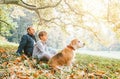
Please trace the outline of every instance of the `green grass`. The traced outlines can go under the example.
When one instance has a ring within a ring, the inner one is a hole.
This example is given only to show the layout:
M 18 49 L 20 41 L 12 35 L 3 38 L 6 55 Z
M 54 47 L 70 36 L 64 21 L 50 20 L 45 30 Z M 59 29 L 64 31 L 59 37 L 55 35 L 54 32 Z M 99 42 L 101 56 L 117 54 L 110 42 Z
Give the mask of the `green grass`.
M 18 78 L 18 74 L 17 74 L 19 71 L 19 75 L 24 75 L 22 76 L 27 77 L 33 79 L 88 79 L 86 78 L 91 79 L 90 77 L 85 77 L 88 76 L 90 74 L 94 74 L 93 77 L 94 75 L 94 79 L 120 79 L 120 60 L 116 59 L 105 58 L 96 56 L 93 56 L 81 54 L 77 54 L 75 58 L 77 60 L 74 63 L 73 67 L 70 70 L 66 69 L 61 70 L 63 71 L 58 71 L 54 72 L 46 63 L 42 62 L 40 63 L 36 60 L 34 60 L 30 58 L 30 61 L 23 59 L 18 62 L 15 61 L 20 57 L 17 57 L 15 54 L 18 45 L 16 44 L 2 42 L 1 44 L 0 42 L 0 48 L 2 48 L 6 50 L 6 52 L 4 53 L 0 53 L 0 74 L 0 78 L 11 78 L 14 74 L 15 78 Z M 102 77 L 100 78 L 97 76 L 95 74 L 99 72 L 100 71 L 104 72 L 105 73 L 101 75 Z M 81 78 L 81 77 L 80 73 L 84 71 L 86 75 L 86 76 L 85 76 Z M 4 54 L 8 56 L 6 58 L 2 57 L 1 56 Z M 39 73 L 36 78 L 34 75 L 37 74 L 38 70 L 39 72 Z M 30 63 L 32 63 L 32 67 L 31 68 Z M 25 74 L 20 74 L 20 72 L 24 73 Z M 5 62 L 7 62 L 8 63 L 4 65 Z M 13 71 L 15 72 L 11 72 L 11 70 Z M 1 75 L 2 73 L 2 77 Z M 16 63 L 18 64 L 15 64 Z
M 83 55 L 77 55 L 76 60 L 77 58 L 77 62 L 81 68 L 87 68 L 88 70 L 88 72 L 94 72 L 98 70 L 105 71 L 105 72 L 109 77 L 113 79 L 117 79 L 119 75 L 120 78 L 120 60 L 116 59 L 105 58 L 97 56 Z M 90 67 L 90 64 L 95 65 L 92 67 Z
M 18 44 L 9 42 L 5 40 L 6 41 L 0 40 L 0 49 L 6 49 L 4 50 L 8 53 L 13 52 L 15 52 L 18 46 Z

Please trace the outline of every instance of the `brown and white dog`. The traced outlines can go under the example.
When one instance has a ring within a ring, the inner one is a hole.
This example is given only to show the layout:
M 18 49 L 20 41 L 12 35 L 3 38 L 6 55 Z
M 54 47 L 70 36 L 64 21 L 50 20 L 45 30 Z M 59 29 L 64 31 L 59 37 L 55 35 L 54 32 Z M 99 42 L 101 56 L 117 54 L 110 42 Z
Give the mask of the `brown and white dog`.
M 73 39 L 75 40 L 72 40 L 70 44 L 60 52 L 58 53 L 50 59 L 48 63 L 51 67 L 55 69 L 60 67 L 61 66 L 65 66 L 63 65 L 70 66 L 72 63 L 72 61 L 74 57 L 74 55 L 73 51 L 84 46 L 85 44 L 81 42 L 77 39 Z

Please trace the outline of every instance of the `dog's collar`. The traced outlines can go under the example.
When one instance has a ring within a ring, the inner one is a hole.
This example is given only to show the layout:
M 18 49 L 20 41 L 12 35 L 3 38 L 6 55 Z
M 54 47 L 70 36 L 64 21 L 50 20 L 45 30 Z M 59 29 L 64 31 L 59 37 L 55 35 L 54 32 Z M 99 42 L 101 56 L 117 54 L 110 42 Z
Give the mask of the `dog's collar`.
M 67 47 L 73 50 L 75 50 L 72 46 L 68 45 Z

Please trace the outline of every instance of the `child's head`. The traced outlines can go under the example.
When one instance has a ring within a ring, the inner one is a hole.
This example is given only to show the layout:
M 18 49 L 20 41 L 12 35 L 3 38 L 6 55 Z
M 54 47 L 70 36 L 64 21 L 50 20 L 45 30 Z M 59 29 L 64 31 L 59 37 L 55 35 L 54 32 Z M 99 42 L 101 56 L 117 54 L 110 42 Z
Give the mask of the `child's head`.
M 47 41 L 47 32 L 46 31 L 42 31 L 40 33 L 39 31 L 38 37 L 41 39 L 39 40 L 46 41 Z

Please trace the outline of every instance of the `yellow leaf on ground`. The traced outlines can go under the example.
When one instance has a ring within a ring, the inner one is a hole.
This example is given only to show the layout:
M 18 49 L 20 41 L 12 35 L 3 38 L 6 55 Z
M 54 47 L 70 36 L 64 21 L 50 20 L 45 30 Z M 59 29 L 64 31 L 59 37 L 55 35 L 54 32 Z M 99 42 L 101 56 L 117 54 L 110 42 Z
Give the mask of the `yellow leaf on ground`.
M 88 76 L 88 78 L 92 79 L 96 78 L 95 77 L 94 73 L 89 73 Z
M 5 49 L 1 48 L 0 49 L 0 53 L 5 53 L 6 52 Z
M 104 71 L 99 70 L 95 73 L 101 75 L 105 74 L 105 71 Z
M 37 71 L 33 74 L 34 78 L 36 78 L 42 73 L 44 72 L 39 70 Z
M 27 76 L 18 75 L 18 78 L 23 79 L 31 79 Z
M 88 64 L 89 67 L 95 67 L 95 65 L 93 64 Z
M 3 58 L 7 58 L 8 57 L 7 54 L 3 53 L 1 57 Z
M 2 67 L 5 67 L 8 63 L 9 62 L 4 62 L 3 64 L 2 62 Z

